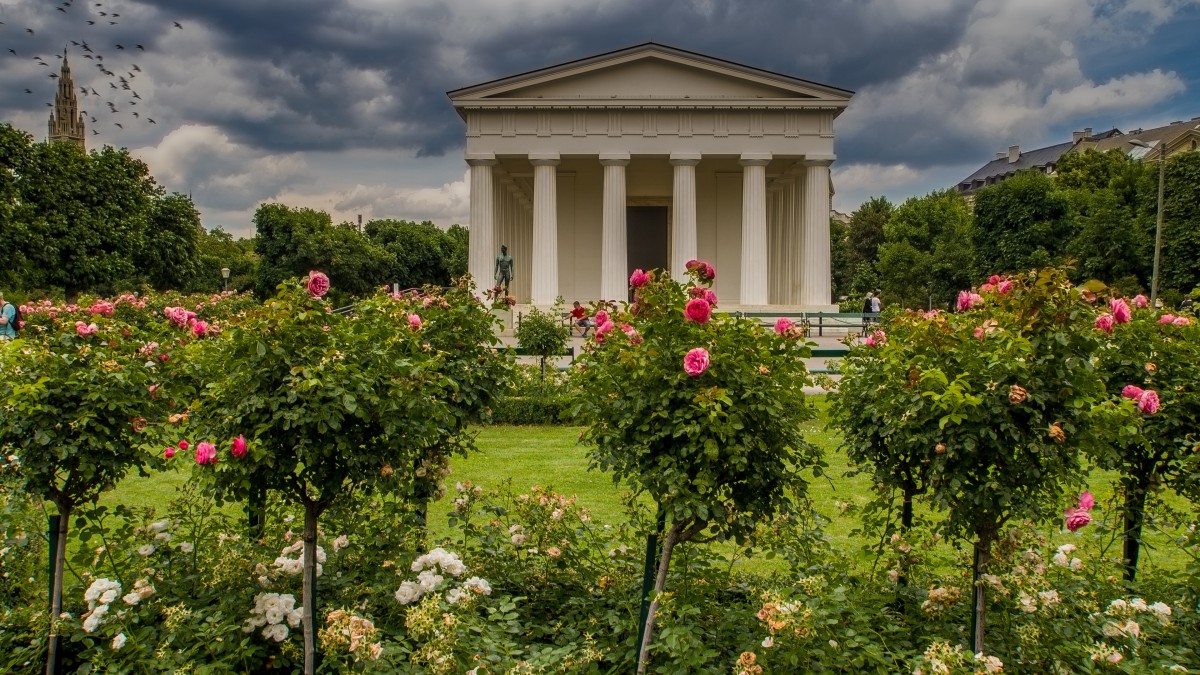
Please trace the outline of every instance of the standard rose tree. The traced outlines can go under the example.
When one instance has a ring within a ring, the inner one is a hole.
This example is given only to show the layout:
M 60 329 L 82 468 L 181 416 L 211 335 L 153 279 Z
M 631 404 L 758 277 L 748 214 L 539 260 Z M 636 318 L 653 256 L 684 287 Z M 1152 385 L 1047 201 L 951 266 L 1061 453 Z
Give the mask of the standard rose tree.
M 1200 428 L 1200 371 L 1200 328 L 1191 317 L 1178 317 L 1151 309 L 1145 298 L 1139 295 L 1129 303 L 1119 298 L 1111 299 L 1105 312 L 1097 320 L 1095 330 L 1106 337 L 1107 346 L 1098 353 L 1100 370 L 1113 399 L 1130 401 L 1138 409 L 1138 423 L 1116 437 L 1116 442 L 1103 448 L 1096 458 L 1103 467 L 1118 470 L 1124 502 L 1122 517 L 1124 541 L 1125 578 L 1131 582 L 1136 578 L 1146 498 L 1164 486 L 1186 493 L 1190 474 L 1185 462 L 1191 454 L 1194 436 Z
M 465 426 L 488 405 L 503 367 L 491 364 L 492 316 L 464 289 L 454 289 L 448 297 L 393 297 L 382 293 L 359 303 L 351 314 L 335 314 L 323 299 L 330 286 L 325 275 L 315 271 L 301 284 L 285 284 L 277 296 L 243 317 L 238 326 L 203 344 L 195 360 L 210 371 L 210 380 L 190 409 L 198 440 L 195 460 L 222 498 L 246 499 L 262 488 L 273 490 L 304 508 L 304 608 L 314 607 L 318 518 L 335 500 L 354 491 L 391 486 L 433 456 L 472 445 Z M 313 673 L 315 627 L 311 610 L 304 613 L 305 673 Z
M 1005 524 L 1014 519 L 1059 517 L 1068 487 L 1082 483 L 1086 476 L 1081 450 L 1103 442 L 1132 409 L 1107 403 L 1103 382 L 1091 359 L 1100 345 L 1095 311 L 1062 272 L 1049 269 L 1010 278 L 994 277 L 977 291 L 965 291 L 959 296 L 958 313 L 911 312 L 888 323 L 873 342 L 854 347 L 842 365 L 843 378 L 832 402 L 832 413 L 852 463 L 871 473 L 882 486 L 900 492 L 907 517 L 911 518 L 911 499 L 923 495 L 930 505 L 946 514 L 940 528 L 952 537 L 973 539 L 976 553 L 975 580 L 986 570 L 993 546 Z M 985 624 L 983 586 L 976 583 L 974 651 L 983 651 Z
M 744 541 L 760 522 L 793 507 L 793 496 L 802 496 L 807 486 L 800 472 L 823 467 L 818 449 L 803 439 L 799 426 L 813 414 L 802 392 L 809 379 L 802 360 L 811 353 L 796 330 L 764 330 L 758 322 L 715 312 L 717 297 L 710 287 L 716 273 L 710 264 L 695 260 L 688 264 L 690 281 L 685 285 L 674 283 L 664 272 L 635 271 L 629 281 L 635 292 L 634 302 L 603 318 L 592 342 L 587 345 L 575 372 L 581 397 L 578 414 L 588 425 L 583 438 L 592 448 L 593 467 L 612 472 L 615 482 L 628 485 L 657 503 L 668 528 L 639 658 L 639 672 L 644 672 L 658 603 L 663 591 L 673 547 L 703 535 Z

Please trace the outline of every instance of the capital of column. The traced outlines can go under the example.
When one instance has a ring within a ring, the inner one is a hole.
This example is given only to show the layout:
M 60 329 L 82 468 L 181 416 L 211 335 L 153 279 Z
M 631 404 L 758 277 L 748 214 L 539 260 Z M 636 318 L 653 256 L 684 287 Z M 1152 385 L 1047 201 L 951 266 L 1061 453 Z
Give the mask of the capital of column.
M 686 152 L 679 152 L 670 154 L 669 163 L 674 166 L 694 166 L 698 164 L 702 156 L 700 153 Z
M 528 158 L 534 166 L 557 166 L 560 162 L 560 155 L 557 153 L 529 153 Z
M 806 156 L 803 161 L 804 166 L 809 167 L 829 167 L 834 162 L 836 158 L 830 155 L 814 155 L 812 156 Z
M 740 166 L 765 166 L 770 163 L 772 156 L 770 153 L 743 153 L 739 159 Z
M 610 153 L 599 153 L 599 162 L 604 166 L 626 166 L 630 160 L 630 154 L 626 152 L 614 152 Z
M 496 165 L 498 161 L 493 153 L 468 153 L 465 158 L 469 166 L 491 166 Z

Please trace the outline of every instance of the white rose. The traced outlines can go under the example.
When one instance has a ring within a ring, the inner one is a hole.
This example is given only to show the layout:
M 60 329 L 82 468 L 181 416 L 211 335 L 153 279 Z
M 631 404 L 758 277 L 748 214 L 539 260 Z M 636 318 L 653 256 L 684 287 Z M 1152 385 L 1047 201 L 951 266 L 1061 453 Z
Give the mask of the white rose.
M 125 645 L 126 641 L 126 637 L 124 633 L 120 633 L 114 637 L 112 641 L 111 646 L 113 650 L 119 650 Z

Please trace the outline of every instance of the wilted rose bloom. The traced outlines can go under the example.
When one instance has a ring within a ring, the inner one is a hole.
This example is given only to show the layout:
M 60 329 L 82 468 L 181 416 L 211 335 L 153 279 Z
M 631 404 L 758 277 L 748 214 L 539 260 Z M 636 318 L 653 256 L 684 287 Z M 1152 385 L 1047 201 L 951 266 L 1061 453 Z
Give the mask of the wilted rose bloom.
M 131 422 L 131 427 L 135 433 L 140 433 L 145 430 L 148 425 L 148 421 L 143 417 L 139 416 L 134 418 Z
M 235 458 L 240 458 L 244 457 L 247 451 L 247 444 L 244 435 L 240 435 L 232 441 L 231 455 Z
M 318 271 L 310 271 L 307 283 L 307 290 L 312 297 L 317 298 L 321 298 L 328 292 L 330 285 L 329 278 L 324 274 Z
M 701 324 L 707 323 L 711 316 L 711 306 L 706 300 L 699 298 L 695 298 L 687 302 L 685 309 L 685 317 L 689 320 Z
M 1062 427 L 1057 422 L 1049 426 L 1048 434 L 1055 443 L 1063 443 L 1066 439 L 1066 435 Z
M 416 330 L 420 329 L 422 325 L 422 319 L 418 314 L 412 313 L 407 316 L 409 326 L 412 330 Z
M 1149 302 L 1147 296 L 1140 294 L 1134 297 L 1132 301 L 1133 305 L 1139 309 L 1143 309 L 1149 306 Z
M 1151 415 L 1157 413 L 1160 407 L 1160 402 L 1158 394 L 1153 390 L 1145 390 L 1137 397 L 1137 407 L 1143 412 Z
M 1115 323 L 1119 324 L 1128 323 L 1131 319 L 1132 311 L 1124 299 L 1118 298 L 1114 298 L 1109 301 L 1109 307 L 1114 319 Z
M 781 335 L 786 335 L 793 326 L 793 322 L 789 319 L 785 317 L 781 317 L 776 320 L 774 327 L 774 333 Z
M 1122 397 L 1133 399 L 1138 399 L 1144 391 L 1143 389 L 1131 384 L 1125 386 L 1122 391 Z
M 639 288 L 649 283 L 651 279 L 650 274 L 639 268 L 634 271 L 631 275 L 629 281 L 630 287 Z
M 1013 404 L 1019 404 L 1024 402 L 1027 397 L 1027 390 L 1015 384 L 1010 386 L 1009 401 Z
M 1176 317 L 1171 314 L 1164 314 L 1159 317 L 1158 324 L 1169 324 L 1173 323 Z
M 691 350 L 685 355 L 684 362 L 684 370 L 690 376 L 699 376 L 707 370 L 710 364 L 710 356 L 706 349 L 699 347 Z
M 1064 515 L 1066 519 L 1066 526 L 1069 531 L 1074 532 L 1089 524 L 1092 518 L 1088 511 L 1074 508 L 1065 510 Z
M 1097 330 L 1101 330 L 1107 334 L 1112 334 L 1114 323 L 1114 318 L 1112 314 L 1104 313 L 1096 318 L 1094 325 Z

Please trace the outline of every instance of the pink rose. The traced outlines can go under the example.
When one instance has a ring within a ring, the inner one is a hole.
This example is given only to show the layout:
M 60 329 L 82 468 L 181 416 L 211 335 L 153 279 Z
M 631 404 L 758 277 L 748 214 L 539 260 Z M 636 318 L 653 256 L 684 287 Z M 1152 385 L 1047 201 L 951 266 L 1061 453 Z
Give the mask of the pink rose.
M 785 317 L 781 317 L 776 320 L 774 327 L 774 332 L 779 335 L 786 335 L 793 326 L 794 324 L 791 320 Z
M 1132 311 L 1124 299 L 1118 298 L 1112 298 L 1109 303 L 1109 307 L 1114 319 L 1115 323 L 1119 324 L 1128 323 L 1131 319 Z
M 175 447 L 171 446 L 165 449 L 164 454 L 164 458 L 169 460 L 175 456 L 176 451 Z
M 189 444 L 186 440 L 182 440 L 178 442 L 178 446 L 181 450 L 185 451 L 189 448 Z
M 1002 276 L 993 274 L 989 277 L 987 283 L 988 283 L 994 286 L 1001 282 Z
M 1183 316 L 1176 316 L 1173 321 L 1173 325 L 1183 326 L 1190 325 L 1191 319 L 1187 317 Z
M 1001 294 L 1008 294 L 1013 289 L 1014 283 L 1010 280 L 1006 279 L 999 282 L 996 287 L 997 292 Z
M 621 329 L 629 338 L 631 344 L 637 345 L 642 343 L 643 339 L 634 327 L 628 324 L 622 324 Z
M 1160 325 L 1165 324 L 1169 324 L 1173 323 L 1176 317 L 1171 314 L 1164 314 L 1160 316 L 1158 322 Z
M 612 321 L 604 321 L 596 330 L 594 335 L 597 342 L 604 342 L 604 336 L 608 333 L 612 331 L 615 327 Z
M 639 268 L 634 271 L 631 275 L 629 281 L 630 286 L 634 288 L 639 288 L 646 285 L 650 282 L 650 274 Z
M 1122 391 L 1122 396 L 1126 398 L 1137 399 L 1141 396 L 1144 390 L 1141 388 L 1131 384 L 1125 386 Z
M 1114 317 L 1108 313 L 1104 313 L 1097 317 L 1094 324 L 1095 328 L 1104 332 L 1107 334 L 1112 334 L 1114 323 Z
M 1152 415 L 1158 412 L 1160 405 L 1160 401 L 1157 392 L 1153 390 L 1144 390 L 1137 398 L 1137 407 L 1144 413 Z
M 610 322 L 610 316 L 608 312 L 604 310 L 600 310 L 596 312 L 594 319 L 597 326 Z
M 990 292 L 995 289 L 995 285 L 990 283 L 983 283 L 979 288 L 979 292 L 982 293 Z
M 207 333 L 208 329 L 208 323 L 205 321 L 196 321 L 192 327 L 193 334 L 198 337 L 202 337 Z
M 1135 296 L 1132 301 L 1134 306 L 1140 309 L 1148 308 L 1149 304 L 1148 298 L 1144 295 L 1140 294 Z
M 716 307 L 718 302 L 716 293 L 710 289 L 706 289 L 703 295 L 703 299 L 711 305 L 709 306 Z
M 867 346 L 883 346 L 887 342 L 886 333 L 882 330 L 874 330 L 870 336 L 868 336 L 864 342 Z
M 929 320 L 936 318 L 941 312 L 941 310 L 936 309 L 932 309 L 925 312 L 922 315 L 924 319 Z
M 422 319 L 418 314 L 410 313 L 407 318 L 410 329 L 415 330 L 419 330 L 422 326 Z
M 694 272 L 700 281 L 710 283 L 715 280 L 715 269 L 710 263 L 694 259 L 686 263 L 685 268 L 690 272 Z
M 196 463 L 202 465 L 211 464 L 215 464 L 217 460 L 217 454 L 215 445 L 208 442 L 201 442 L 196 445 L 195 456 Z
M 244 435 L 240 435 L 232 441 L 231 454 L 234 458 L 240 458 L 244 457 L 247 451 L 247 444 L 244 438 Z
M 77 334 L 85 337 L 94 334 L 99 331 L 96 323 L 85 324 L 83 321 L 76 321 L 75 325 Z
M 969 310 L 977 305 L 981 304 L 983 300 L 981 296 L 975 292 L 964 290 L 959 293 L 957 300 L 957 308 L 959 312 Z
M 1079 497 L 1078 508 L 1087 511 L 1093 507 L 1095 502 L 1094 496 L 1090 492 L 1085 490 Z
M 710 359 L 709 354 L 706 349 L 698 347 L 691 350 L 685 355 L 683 367 L 685 372 L 692 377 L 699 376 L 707 370 L 710 364 Z
M 1066 520 L 1066 526 L 1069 531 L 1074 532 L 1089 524 L 1093 519 L 1088 511 L 1074 508 L 1069 508 L 1064 513 Z
M 685 317 L 689 320 L 701 324 L 707 323 L 711 316 L 711 306 L 706 300 L 699 298 L 695 298 L 687 302 L 685 309 Z
M 329 279 L 325 274 L 318 271 L 310 271 L 307 283 L 307 290 L 312 297 L 317 298 L 321 298 L 328 292 L 330 285 Z

